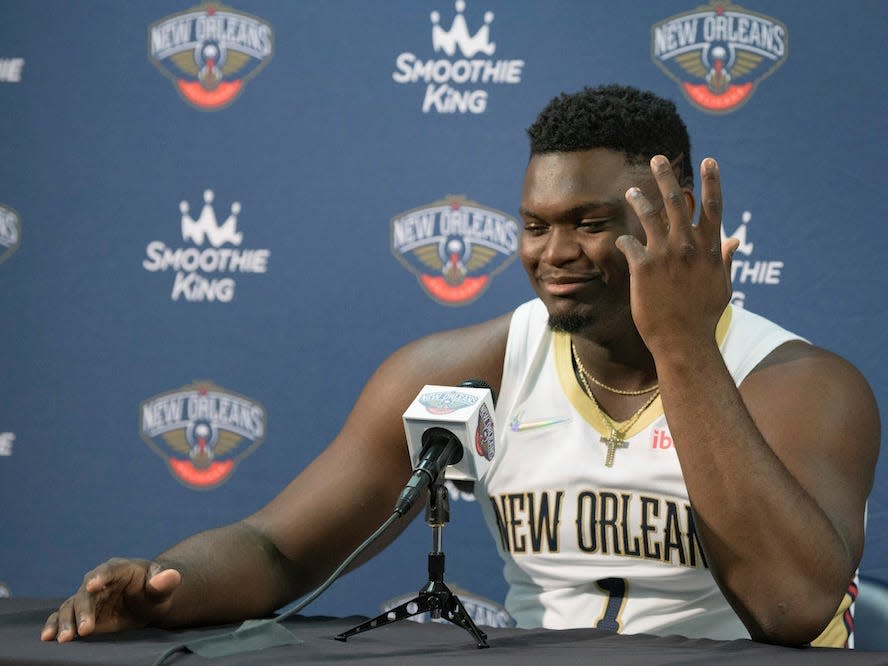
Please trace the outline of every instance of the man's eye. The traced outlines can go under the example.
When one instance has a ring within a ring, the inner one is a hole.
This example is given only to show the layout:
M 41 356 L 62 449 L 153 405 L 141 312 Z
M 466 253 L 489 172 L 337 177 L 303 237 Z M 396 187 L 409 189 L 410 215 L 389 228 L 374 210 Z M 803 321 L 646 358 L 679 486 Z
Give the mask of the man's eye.
M 607 227 L 610 219 L 595 219 L 593 220 L 583 220 L 577 225 L 579 229 L 586 231 L 593 232 L 600 231 Z
M 527 224 L 524 226 L 524 230 L 527 234 L 534 235 L 539 235 L 546 232 L 548 228 L 547 226 L 538 224 Z

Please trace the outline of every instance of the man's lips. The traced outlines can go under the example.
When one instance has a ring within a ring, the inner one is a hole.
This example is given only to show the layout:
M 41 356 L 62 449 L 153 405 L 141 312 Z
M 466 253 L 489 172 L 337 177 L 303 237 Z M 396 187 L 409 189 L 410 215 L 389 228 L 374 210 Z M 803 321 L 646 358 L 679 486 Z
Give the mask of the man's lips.
M 590 284 L 601 280 L 601 274 L 598 272 L 585 274 L 551 274 L 540 276 L 539 283 L 543 289 L 552 295 L 559 296 L 568 295 L 584 288 Z

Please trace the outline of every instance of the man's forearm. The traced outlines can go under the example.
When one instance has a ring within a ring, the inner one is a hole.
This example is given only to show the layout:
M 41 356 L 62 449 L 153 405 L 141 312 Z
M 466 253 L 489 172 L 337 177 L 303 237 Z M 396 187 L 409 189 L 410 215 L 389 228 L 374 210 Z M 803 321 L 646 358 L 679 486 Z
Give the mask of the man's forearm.
M 853 569 L 852 557 L 828 516 L 765 441 L 715 351 L 698 352 L 689 364 L 667 362 L 658 364 L 665 407 L 700 532 L 711 559 L 712 570 L 722 583 L 722 588 L 755 637 L 776 642 L 805 642 L 797 632 L 804 633 L 806 611 L 815 616 L 807 621 L 808 626 L 835 609 L 839 599 L 831 597 L 846 586 Z
M 249 618 L 265 616 L 290 601 L 295 594 L 294 585 L 295 576 L 272 542 L 257 529 L 244 522 L 238 523 L 196 534 L 157 556 L 155 560 L 166 568 L 172 568 L 181 572 L 182 582 L 172 595 L 172 609 L 158 624 L 168 627 L 234 622 Z

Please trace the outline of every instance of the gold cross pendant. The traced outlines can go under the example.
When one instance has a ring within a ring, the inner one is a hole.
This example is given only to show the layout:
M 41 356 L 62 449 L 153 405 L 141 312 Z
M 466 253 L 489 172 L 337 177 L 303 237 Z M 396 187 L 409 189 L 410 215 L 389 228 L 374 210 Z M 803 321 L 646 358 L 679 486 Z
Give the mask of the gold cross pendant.
M 616 448 L 628 448 L 628 442 L 622 438 L 622 434 L 612 428 L 609 437 L 602 437 L 600 441 L 607 446 L 607 451 L 605 463 L 605 467 L 613 467 Z

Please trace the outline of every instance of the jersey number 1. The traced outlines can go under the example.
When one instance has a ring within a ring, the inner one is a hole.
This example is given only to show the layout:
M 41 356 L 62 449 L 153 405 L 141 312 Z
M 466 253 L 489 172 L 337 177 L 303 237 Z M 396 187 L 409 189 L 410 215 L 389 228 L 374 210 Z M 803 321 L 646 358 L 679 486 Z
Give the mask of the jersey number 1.
M 626 601 L 626 580 L 621 578 L 606 578 L 595 581 L 598 587 L 608 594 L 606 602 L 601 614 L 593 626 L 596 628 L 619 633 L 622 629 L 621 615 Z

